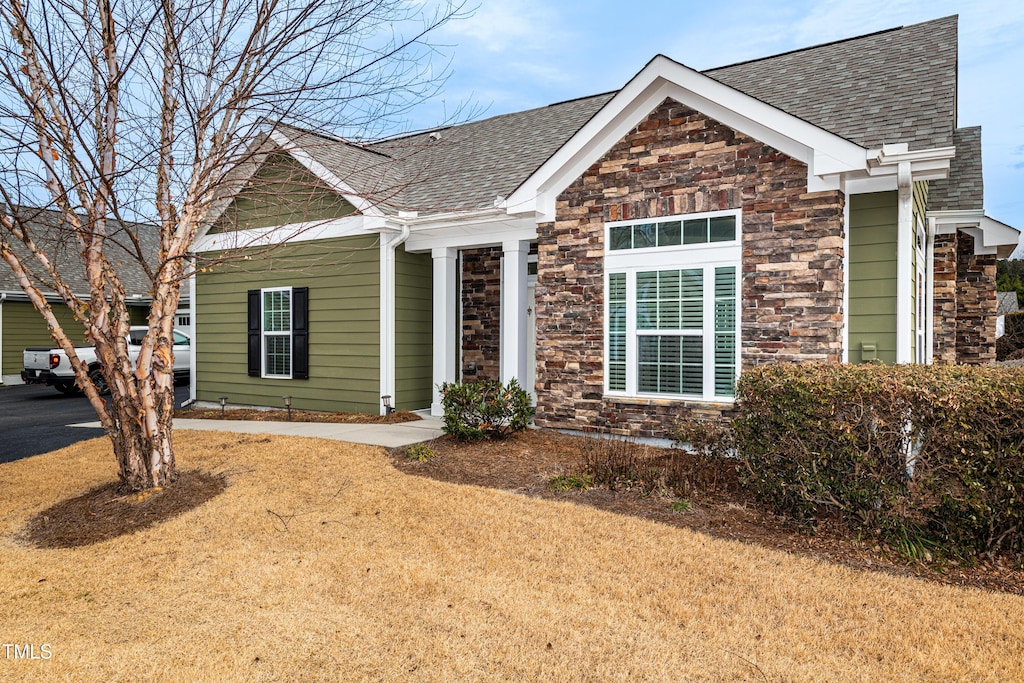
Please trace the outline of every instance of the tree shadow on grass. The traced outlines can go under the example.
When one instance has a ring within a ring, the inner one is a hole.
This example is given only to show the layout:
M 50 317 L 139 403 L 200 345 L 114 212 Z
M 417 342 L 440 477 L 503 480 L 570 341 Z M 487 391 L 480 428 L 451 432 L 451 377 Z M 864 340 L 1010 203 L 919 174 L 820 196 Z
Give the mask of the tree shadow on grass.
M 168 487 L 143 494 L 123 495 L 119 492 L 119 482 L 110 482 L 99 486 L 79 496 L 61 501 L 31 518 L 20 536 L 21 540 L 38 548 L 70 548 L 90 545 L 136 532 L 175 517 L 199 506 L 226 490 L 227 482 L 224 476 L 196 470 L 180 472 L 176 480 Z

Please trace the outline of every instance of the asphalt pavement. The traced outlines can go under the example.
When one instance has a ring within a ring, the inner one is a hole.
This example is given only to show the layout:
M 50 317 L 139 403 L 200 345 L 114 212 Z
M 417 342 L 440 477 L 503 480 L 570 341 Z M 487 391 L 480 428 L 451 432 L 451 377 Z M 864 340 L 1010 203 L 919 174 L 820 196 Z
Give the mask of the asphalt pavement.
M 71 425 L 97 421 L 95 412 L 84 395 L 66 396 L 51 387 L 39 385 L 0 385 L 0 462 L 8 462 L 62 448 L 77 442 L 102 436 L 104 431 L 98 427 L 71 427 Z M 188 398 L 188 386 L 180 386 L 175 388 L 175 400 L 178 405 Z

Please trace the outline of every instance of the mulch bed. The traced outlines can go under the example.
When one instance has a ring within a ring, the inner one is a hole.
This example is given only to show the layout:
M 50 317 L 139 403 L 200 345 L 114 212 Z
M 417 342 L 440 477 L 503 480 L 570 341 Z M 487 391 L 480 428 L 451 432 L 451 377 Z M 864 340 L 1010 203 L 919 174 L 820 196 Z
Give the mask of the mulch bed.
M 177 479 L 168 487 L 142 495 L 123 495 L 118 491 L 119 482 L 109 482 L 76 497 L 64 500 L 34 516 L 21 534 L 21 540 L 41 548 L 69 548 L 89 545 L 138 531 L 177 516 L 206 502 L 225 490 L 228 481 L 222 476 L 200 471 L 179 472 Z
M 447 436 L 428 444 L 437 456 L 423 463 L 404 457 L 404 449 L 392 449 L 391 460 L 400 471 L 443 481 L 496 488 L 539 498 L 565 500 L 724 538 L 786 551 L 856 568 L 913 576 L 942 583 L 1024 594 L 1024 573 L 1007 558 L 983 559 L 970 566 L 947 559 L 931 563 L 907 561 L 896 549 L 874 539 L 862 539 L 836 522 L 823 522 L 815 530 L 800 529 L 768 511 L 739 485 L 735 463 L 724 461 L 711 472 L 694 470 L 695 487 L 685 498 L 685 511 L 674 511 L 673 504 L 681 500 L 664 492 L 647 493 L 628 486 L 597 486 L 584 491 L 555 492 L 550 482 L 559 475 L 583 474 L 587 449 L 584 438 L 546 430 L 528 430 L 501 442 L 460 443 Z M 680 452 L 652 448 L 647 456 L 665 459 Z
M 418 414 L 408 411 L 395 411 L 389 417 L 359 413 L 292 410 L 290 417 L 286 410 L 273 410 L 234 408 L 228 408 L 222 412 L 220 408 L 205 408 L 180 410 L 175 411 L 175 417 L 183 419 L 193 419 L 263 421 L 288 421 L 326 423 L 378 424 L 411 422 L 423 419 Z

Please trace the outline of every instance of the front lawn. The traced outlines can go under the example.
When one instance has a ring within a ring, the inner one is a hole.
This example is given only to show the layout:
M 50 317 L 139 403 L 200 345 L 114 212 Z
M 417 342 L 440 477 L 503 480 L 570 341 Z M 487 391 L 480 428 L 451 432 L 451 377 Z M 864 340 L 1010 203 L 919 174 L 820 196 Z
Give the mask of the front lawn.
M 1020 680 L 1024 675 L 1024 598 L 846 567 L 566 502 L 410 476 L 395 469 L 382 449 L 329 441 L 205 432 L 177 433 L 178 466 L 225 476 L 228 488 L 189 512 L 129 535 L 78 548 L 38 549 L 20 537 L 32 515 L 111 479 L 115 467 L 106 440 L 97 440 L 0 466 L 0 617 L 4 642 L 48 647 L 49 659 L 0 658 L 0 679 L 10 680 L 405 681 L 539 680 L 833 681 Z

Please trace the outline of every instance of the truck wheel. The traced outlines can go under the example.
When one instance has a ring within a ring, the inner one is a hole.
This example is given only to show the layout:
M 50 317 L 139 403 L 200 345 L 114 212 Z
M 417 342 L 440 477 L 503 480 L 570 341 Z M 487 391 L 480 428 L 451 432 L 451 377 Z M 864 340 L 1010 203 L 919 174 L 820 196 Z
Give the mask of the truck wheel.
M 89 377 L 96 388 L 97 391 L 101 396 L 109 394 L 109 388 L 103 375 L 99 368 L 92 368 L 89 373 Z

